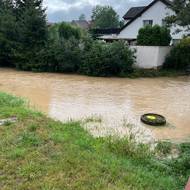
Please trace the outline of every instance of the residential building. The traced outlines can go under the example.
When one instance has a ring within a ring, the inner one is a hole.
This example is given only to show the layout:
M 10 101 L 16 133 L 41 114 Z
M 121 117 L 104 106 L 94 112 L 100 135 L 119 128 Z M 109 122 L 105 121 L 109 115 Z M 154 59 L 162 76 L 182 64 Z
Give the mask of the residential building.
M 116 40 L 122 39 L 126 40 L 130 42 L 135 42 L 137 38 L 139 29 L 147 25 L 154 25 L 165 26 L 166 24 L 165 19 L 167 16 L 174 15 L 174 11 L 170 8 L 171 4 L 171 2 L 167 0 L 155 0 L 152 2 L 147 6 L 131 7 L 128 11 L 123 17 L 125 21 L 125 24 L 121 29 L 117 36 L 114 36 L 114 39 L 118 39 Z M 174 25 L 170 28 L 171 32 L 171 35 L 174 43 L 179 40 L 183 38 L 183 36 L 187 34 L 184 28 L 181 27 L 176 25 Z M 108 37 L 107 35 L 105 40 L 108 40 L 109 36 Z M 113 36 L 110 36 L 110 39 L 113 39 Z M 177 30 L 181 32 L 176 32 Z

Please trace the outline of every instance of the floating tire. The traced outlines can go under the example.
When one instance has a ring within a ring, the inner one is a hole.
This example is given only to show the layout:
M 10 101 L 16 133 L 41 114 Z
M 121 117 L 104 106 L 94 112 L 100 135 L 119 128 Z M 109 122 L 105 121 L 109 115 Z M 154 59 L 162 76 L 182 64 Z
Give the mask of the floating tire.
M 146 124 L 148 125 L 155 126 L 162 126 L 166 125 L 166 120 L 164 116 L 158 114 L 148 113 L 150 114 L 146 114 L 141 117 L 141 121 Z

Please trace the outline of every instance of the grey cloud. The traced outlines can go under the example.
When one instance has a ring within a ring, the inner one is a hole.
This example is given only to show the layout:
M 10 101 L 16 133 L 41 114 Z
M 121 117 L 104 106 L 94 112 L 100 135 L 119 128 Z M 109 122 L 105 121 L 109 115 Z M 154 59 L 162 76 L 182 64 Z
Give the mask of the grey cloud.
M 98 4 L 103 5 L 109 5 L 113 7 L 121 17 L 125 14 L 128 9 L 133 6 L 142 6 L 146 5 L 152 1 L 150 0 L 44 0 L 44 5 L 47 9 L 47 15 L 48 19 L 50 22 L 69 21 L 73 20 L 78 18 L 80 14 L 84 13 L 86 15 L 87 19 L 90 19 L 91 13 L 94 6 Z

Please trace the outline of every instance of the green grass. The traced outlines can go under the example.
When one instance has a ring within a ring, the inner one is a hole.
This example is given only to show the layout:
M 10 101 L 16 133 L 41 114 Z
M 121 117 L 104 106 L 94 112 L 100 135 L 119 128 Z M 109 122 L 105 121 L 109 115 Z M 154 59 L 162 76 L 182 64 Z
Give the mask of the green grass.
M 29 109 L 23 100 L 0 92 L 0 118 L 16 116 L 18 118 L 17 122 L 8 125 L 0 126 L 0 190 L 13 190 L 11 189 L 24 190 L 28 189 L 33 190 L 124 190 L 178 190 L 183 189 L 187 180 L 190 171 L 189 160 L 189 145 L 187 144 L 180 147 L 184 155 L 178 159 L 170 160 L 158 160 L 146 145 L 137 145 L 132 141 L 128 139 L 98 138 L 94 138 L 80 126 L 80 122 L 61 123 L 48 118 L 42 114 Z

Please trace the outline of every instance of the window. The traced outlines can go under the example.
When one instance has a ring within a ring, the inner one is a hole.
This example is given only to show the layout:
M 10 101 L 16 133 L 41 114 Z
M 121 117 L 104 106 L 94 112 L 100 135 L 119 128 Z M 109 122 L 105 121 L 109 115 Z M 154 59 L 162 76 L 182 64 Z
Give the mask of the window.
M 145 26 L 149 25 L 152 26 L 153 24 L 153 20 L 143 20 L 143 25 Z

